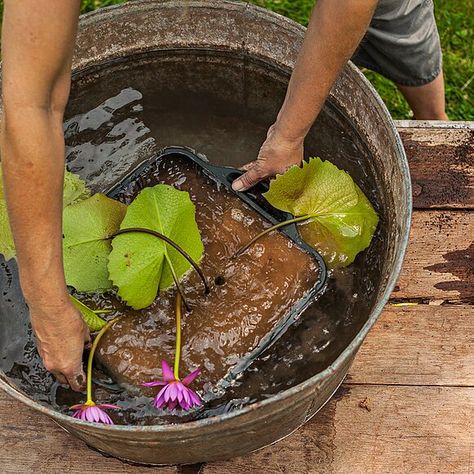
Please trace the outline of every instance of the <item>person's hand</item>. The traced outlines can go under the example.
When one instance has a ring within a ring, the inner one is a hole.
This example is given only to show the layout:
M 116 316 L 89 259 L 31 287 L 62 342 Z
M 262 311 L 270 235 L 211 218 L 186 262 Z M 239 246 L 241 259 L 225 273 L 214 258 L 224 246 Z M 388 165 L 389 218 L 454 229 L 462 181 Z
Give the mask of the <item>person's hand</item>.
M 287 169 L 293 165 L 300 165 L 303 159 L 303 138 L 299 139 L 289 139 L 283 136 L 276 126 L 272 125 L 267 134 L 267 138 L 260 150 L 257 160 L 244 165 L 241 169 L 247 172 L 233 182 L 232 186 L 235 191 L 245 191 L 255 185 L 260 181 L 268 177 L 272 177 L 278 174 L 284 173 Z
M 86 379 L 82 362 L 82 356 L 85 343 L 91 341 L 88 328 L 78 311 L 68 302 L 55 305 L 43 304 L 37 305 L 29 303 L 31 323 L 36 336 L 38 351 L 47 370 L 52 373 L 61 384 L 68 384 L 75 391 L 81 391 L 85 390 Z

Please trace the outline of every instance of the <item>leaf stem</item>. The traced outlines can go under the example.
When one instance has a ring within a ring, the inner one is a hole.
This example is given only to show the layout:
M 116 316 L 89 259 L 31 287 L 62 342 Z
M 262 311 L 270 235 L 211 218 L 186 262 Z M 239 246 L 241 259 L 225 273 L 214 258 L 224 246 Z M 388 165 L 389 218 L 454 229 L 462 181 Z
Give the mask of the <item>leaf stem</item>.
M 291 224 L 305 221 L 314 217 L 310 215 L 305 215 L 283 221 L 278 223 L 266 229 L 253 238 L 246 244 L 235 252 L 231 258 L 235 258 L 241 255 L 258 240 L 267 234 L 277 229 Z
M 93 310 L 79 300 L 73 296 L 69 295 L 70 300 L 72 303 L 81 314 L 81 315 L 91 331 L 97 331 L 101 329 L 107 322 L 97 314 L 104 313 L 112 311 Z
M 203 282 L 205 289 L 205 294 L 209 294 L 210 290 L 207 280 L 202 270 L 199 266 L 188 253 L 184 250 L 177 244 L 169 238 L 161 233 L 147 228 L 126 228 L 125 229 L 121 229 L 111 236 L 111 239 L 119 235 L 129 233 L 143 233 L 151 235 L 156 237 L 164 241 L 171 246 L 177 251 L 185 258 L 186 258 L 198 274 Z
M 184 291 L 180 283 L 173 265 L 171 263 L 167 254 L 165 254 L 165 257 L 171 272 L 172 277 L 174 281 L 176 287 L 183 301 L 187 311 L 190 311 L 191 309 L 185 297 Z
M 118 316 L 110 321 L 99 331 L 94 340 L 91 349 L 89 353 L 87 369 L 87 398 L 86 403 L 94 403 L 92 395 L 92 375 L 93 361 L 96 349 L 100 340 L 105 333 L 113 324 L 119 320 L 123 316 Z
M 181 319 L 182 313 L 181 309 L 182 303 L 182 298 L 180 293 L 177 293 L 175 303 L 176 327 L 176 344 L 175 349 L 174 372 L 175 380 L 179 380 L 179 369 L 181 354 Z

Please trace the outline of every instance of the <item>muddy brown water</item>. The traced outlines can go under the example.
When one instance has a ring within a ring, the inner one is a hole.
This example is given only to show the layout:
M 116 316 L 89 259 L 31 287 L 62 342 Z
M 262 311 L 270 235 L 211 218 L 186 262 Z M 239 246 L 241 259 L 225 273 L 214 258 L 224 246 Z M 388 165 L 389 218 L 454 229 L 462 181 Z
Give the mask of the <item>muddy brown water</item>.
M 187 273 L 181 282 L 190 311 L 183 313 L 182 334 L 183 339 L 181 373 L 189 373 L 198 367 L 202 369 L 201 381 L 214 387 L 241 359 L 252 352 L 286 315 L 317 283 L 320 275 L 318 263 L 312 256 L 298 248 L 291 239 L 279 232 L 266 235 L 241 256 L 234 258 L 234 254 L 254 236 L 268 227 L 268 223 L 235 195 L 209 179 L 184 157 L 166 157 L 144 177 L 134 182 L 117 197 L 128 205 L 143 188 L 163 184 L 188 192 L 196 208 L 196 219 L 205 250 L 200 265 L 210 284 L 210 293 L 205 295 L 202 281 L 195 272 Z M 165 358 L 171 366 L 174 359 L 175 327 L 175 288 L 159 295 L 153 304 L 144 310 L 134 312 L 123 305 L 117 311 L 124 316 L 103 336 L 98 348 L 97 359 L 117 383 L 139 389 L 144 381 L 162 379 L 160 361 Z M 144 236 L 148 243 L 155 237 Z M 183 258 L 174 253 L 174 258 Z
M 280 74 L 271 75 L 266 64 L 218 58 L 195 52 L 191 55 L 178 55 L 172 60 L 153 53 L 103 65 L 97 69 L 85 71 L 74 80 L 65 128 L 69 168 L 83 177 L 95 191 L 105 191 L 138 163 L 164 146 L 178 145 L 191 147 L 214 163 L 237 166 L 253 159 L 284 97 L 285 87 Z M 350 173 L 380 213 L 381 221 L 370 248 L 359 255 L 352 266 L 332 272 L 326 292 L 302 314 L 298 321 L 246 371 L 221 399 L 215 400 L 192 416 L 199 418 L 220 414 L 278 393 L 305 380 L 324 369 L 339 355 L 363 325 L 374 303 L 387 237 L 384 230 L 384 201 L 372 169 L 368 151 L 346 117 L 326 105 L 305 142 L 305 154 L 330 160 Z M 21 296 L 16 263 L 3 261 L 0 256 L 0 366 L 14 383 L 35 400 L 68 414 L 69 404 L 84 400 L 82 396 L 58 386 L 42 367 L 28 320 L 28 310 Z M 96 370 L 96 398 L 116 403 L 124 409 L 112 415 L 117 423 L 150 424 L 178 421 L 150 407 L 151 398 L 145 394 L 133 396 L 119 387 L 105 373 Z M 110 298 L 96 295 L 93 302 L 100 307 L 110 307 Z

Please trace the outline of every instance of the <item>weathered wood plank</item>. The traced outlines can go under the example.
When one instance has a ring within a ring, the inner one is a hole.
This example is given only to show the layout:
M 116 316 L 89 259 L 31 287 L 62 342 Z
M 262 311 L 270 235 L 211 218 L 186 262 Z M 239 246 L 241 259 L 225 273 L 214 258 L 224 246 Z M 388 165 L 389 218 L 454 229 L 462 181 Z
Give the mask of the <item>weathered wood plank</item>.
M 451 305 L 447 306 L 422 305 L 401 308 L 388 306 L 365 340 L 350 370 L 347 382 L 361 384 L 441 385 L 466 386 L 474 387 L 474 306 Z
M 473 423 L 474 417 L 474 388 L 391 387 L 385 386 L 352 386 L 344 396 L 335 397 L 309 423 L 286 439 L 275 445 L 246 456 L 229 461 L 210 464 L 204 470 L 204 474 L 277 473 L 326 474 L 438 473 L 467 474 L 472 472 L 472 455 L 474 451 Z
M 451 120 L 447 121 L 433 120 L 412 120 L 408 119 L 406 120 L 395 120 L 394 122 L 396 126 L 399 130 L 406 128 L 417 129 L 421 128 L 426 129 L 474 129 L 474 121 L 459 121 Z
M 85 444 L 68 434 L 47 418 L 36 413 L 9 397 L 5 393 L 0 391 L 0 473 L 5 474 L 30 474 L 34 472 L 41 474 L 62 474 L 67 473 L 74 474 L 95 473 L 99 474 L 112 473 L 119 473 L 150 474 L 150 468 L 132 466 L 115 459 L 106 457 L 88 448 Z M 176 474 L 176 468 L 172 467 L 159 470 L 160 474 Z
M 418 211 L 413 214 L 412 227 L 408 249 L 403 268 L 398 282 L 392 297 L 397 298 L 423 298 L 445 300 L 456 300 L 470 302 L 474 302 L 474 221 L 473 214 L 468 211 Z
M 464 128 L 429 127 L 431 128 L 399 128 L 399 132 L 403 142 L 409 162 L 412 179 L 414 208 L 474 208 L 474 129 Z

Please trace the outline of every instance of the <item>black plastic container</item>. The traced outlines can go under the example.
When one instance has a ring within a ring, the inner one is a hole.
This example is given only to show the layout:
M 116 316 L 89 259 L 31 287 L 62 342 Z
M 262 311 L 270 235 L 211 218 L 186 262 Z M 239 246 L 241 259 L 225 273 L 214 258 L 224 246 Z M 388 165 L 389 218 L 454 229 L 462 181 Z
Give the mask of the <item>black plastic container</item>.
M 107 192 L 108 197 L 117 199 L 135 182 L 151 174 L 155 173 L 160 164 L 165 160 L 178 158 L 189 162 L 206 178 L 225 188 L 236 195 L 270 224 L 273 225 L 291 218 L 290 214 L 282 212 L 272 207 L 261 194 L 269 189 L 267 184 L 261 183 L 245 193 L 233 191 L 231 185 L 234 179 L 242 174 L 242 171 L 234 168 L 213 165 L 201 158 L 190 149 L 183 147 L 167 147 L 159 153 L 141 164 Z M 236 377 L 249 367 L 253 360 L 274 343 L 319 295 L 324 291 L 328 276 L 326 265 L 321 255 L 304 241 L 300 236 L 295 223 L 277 229 L 303 251 L 311 256 L 318 268 L 318 281 L 280 320 L 275 326 L 273 330 L 264 337 L 257 346 L 238 362 L 216 386 L 215 393 L 220 394 L 221 390 L 226 388 Z M 212 393 L 207 395 L 212 398 Z

